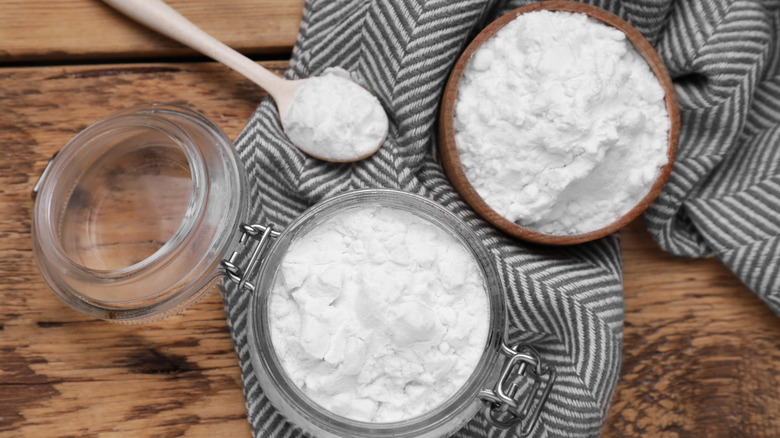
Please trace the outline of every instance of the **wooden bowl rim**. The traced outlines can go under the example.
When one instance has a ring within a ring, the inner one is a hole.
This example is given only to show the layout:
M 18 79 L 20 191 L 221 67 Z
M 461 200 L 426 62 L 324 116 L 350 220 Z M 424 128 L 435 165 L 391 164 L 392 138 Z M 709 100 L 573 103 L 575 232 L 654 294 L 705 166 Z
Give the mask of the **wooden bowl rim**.
M 496 227 L 510 235 L 531 242 L 550 245 L 568 245 L 588 242 L 608 235 L 622 228 L 638 217 L 659 195 L 671 172 L 675 159 L 680 127 L 680 112 L 676 92 L 670 76 L 662 60 L 650 43 L 641 33 L 623 19 L 603 9 L 588 4 L 563 0 L 551 0 L 527 5 L 513 10 L 503 15 L 491 23 L 476 36 L 460 56 L 453 69 L 443 94 L 439 121 L 440 153 L 445 171 L 456 189 L 468 204 L 482 217 Z M 573 235 L 551 235 L 528 229 L 508 220 L 491 208 L 477 192 L 466 177 L 454 139 L 454 106 L 460 81 L 468 62 L 481 45 L 507 24 L 522 14 L 542 10 L 582 13 L 623 32 L 636 49 L 647 62 L 664 89 L 669 119 L 667 162 L 663 167 L 651 189 L 639 203 L 614 222 L 600 229 L 585 233 Z

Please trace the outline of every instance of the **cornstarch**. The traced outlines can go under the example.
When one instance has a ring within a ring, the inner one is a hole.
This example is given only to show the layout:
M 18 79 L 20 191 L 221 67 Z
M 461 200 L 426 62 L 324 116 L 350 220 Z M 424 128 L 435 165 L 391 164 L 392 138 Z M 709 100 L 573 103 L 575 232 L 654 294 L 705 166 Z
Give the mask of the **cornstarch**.
M 527 228 L 551 235 L 581 234 L 605 227 L 630 211 L 650 190 L 667 160 L 669 120 L 662 87 L 647 63 L 621 31 L 579 13 L 538 11 L 521 15 L 501 29 L 475 52 L 462 76 L 455 107 L 455 139 L 467 178 L 487 204 L 501 215 Z
M 463 386 L 477 366 L 487 340 L 489 317 L 485 280 L 471 253 L 454 238 L 429 221 L 399 209 L 369 205 L 338 213 L 293 242 L 285 255 L 277 274 L 269 305 L 271 340 L 287 376 L 309 397 L 328 410 L 353 420 L 384 423 L 410 419 L 435 409 Z
M 347 71 L 337 68 L 327 69 L 321 76 L 309 78 L 305 84 L 296 91 L 283 119 L 285 133 L 294 144 L 315 157 L 335 161 L 350 161 L 365 157 L 375 152 L 383 141 L 388 129 L 387 117 L 378 99 L 367 90 L 351 80 Z

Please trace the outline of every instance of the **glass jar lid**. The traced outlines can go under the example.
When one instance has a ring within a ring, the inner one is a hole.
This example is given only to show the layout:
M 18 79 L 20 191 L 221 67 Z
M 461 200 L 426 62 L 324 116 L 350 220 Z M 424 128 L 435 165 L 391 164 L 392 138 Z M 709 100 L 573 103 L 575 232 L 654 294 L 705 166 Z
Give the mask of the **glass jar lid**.
M 42 276 L 56 295 L 73 308 L 99 318 L 126 323 L 148 322 L 169 316 L 194 303 L 217 284 L 220 261 L 231 246 L 244 206 L 245 175 L 232 144 L 220 128 L 200 113 L 180 106 L 153 104 L 134 107 L 112 114 L 88 127 L 74 138 L 52 159 L 34 190 L 36 196 L 32 230 L 34 255 Z

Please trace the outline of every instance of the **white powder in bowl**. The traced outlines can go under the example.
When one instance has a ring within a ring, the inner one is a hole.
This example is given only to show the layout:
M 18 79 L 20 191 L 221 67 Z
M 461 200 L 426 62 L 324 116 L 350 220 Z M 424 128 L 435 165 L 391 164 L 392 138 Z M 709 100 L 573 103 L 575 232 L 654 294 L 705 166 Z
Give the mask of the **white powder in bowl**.
M 437 226 L 413 214 L 389 207 L 367 206 L 336 214 L 293 242 L 284 257 L 276 277 L 269 306 L 272 343 L 287 375 L 312 400 L 330 411 L 358 421 L 385 423 L 409 419 L 430 411 L 440 405 L 462 387 L 475 369 L 486 344 L 489 318 L 485 281 L 476 261 L 462 244 Z
M 309 154 L 319 158 L 331 161 L 352 161 L 364 158 L 374 153 L 381 145 L 388 131 L 388 119 L 379 101 L 373 94 L 350 79 L 349 73 L 342 69 L 332 68 L 327 70 L 320 76 L 310 78 L 296 91 L 283 119 L 284 130 L 291 142 Z
M 475 52 L 462 76 L 455 107 L 455 140 L 467 178 L 485 202 L 501 215 L 527 228 L 551 235 L 571 235 L 594 231 L 609 225 L 631 210 L 650 190 L 667 160 L 669 120 L 662 87 L 647 63 L 621 31 L 579 13 L 539 11 L 520 15 L 501 29 Z

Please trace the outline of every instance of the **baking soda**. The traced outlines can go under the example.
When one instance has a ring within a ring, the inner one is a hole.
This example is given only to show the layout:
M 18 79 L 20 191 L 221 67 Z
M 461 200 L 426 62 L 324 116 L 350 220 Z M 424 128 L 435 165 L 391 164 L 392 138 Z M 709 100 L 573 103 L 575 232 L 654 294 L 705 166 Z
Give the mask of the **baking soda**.
M 527 228 L 552 235 L 569 235 L 594 231 L 609 225 L 628 212 L 648 193 L 667 161 L 669 119 L 664 99 L 664 90 L 647 63 L 621 31 L 579 13 L 538 11 L 520 15 L 483 44 L 473 55 L 461 79 L 455 109 L 455 139 L 467 178 L 485 202 L 501 215 Z
M 436 408 L 461 388 L 475 369 L 486 344 L 489 318 L 485 280 L 474 257 L 460 242 L 435 225 L 411 213 L 389 207 L 366 206 L 336 214 L 294 241 L 286 253 L 277 274 L 270 301 L 270 326 L 272 343 L 287 375 L 312 400 L 334 413 L 359 421 L 385 423 L 413 418 Z
M 388 131 L 388 122 L 387 117 L 378 99 L 367 90 L 351 80 L 348 72 L 342 69 L 332 68 L 325 71 L 323 75 L 309 78 L 303 86 L 296 91 L 283 119 L 285 132 L 291 142 L 306 152 L 318 158 L 333 161 L 351 161 L 363 158 L 375 152 L 381 145 Z

